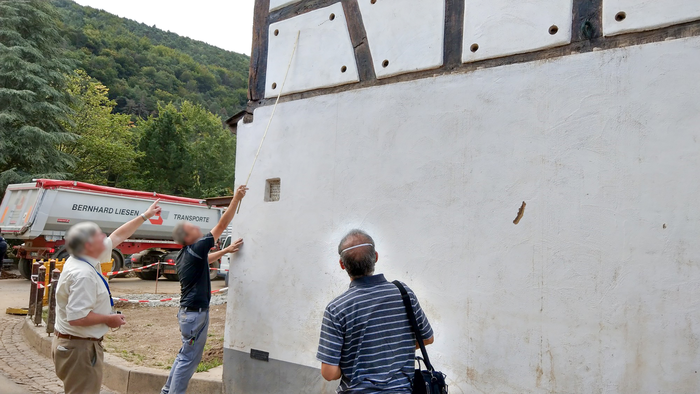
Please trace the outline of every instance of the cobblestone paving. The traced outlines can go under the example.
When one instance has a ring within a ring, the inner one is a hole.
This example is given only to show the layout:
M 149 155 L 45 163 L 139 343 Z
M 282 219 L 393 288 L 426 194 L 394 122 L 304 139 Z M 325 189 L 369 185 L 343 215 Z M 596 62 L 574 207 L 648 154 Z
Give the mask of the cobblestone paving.
M 15 383 L 26 389 L 27 393 L 48 394 L 54 394 L 63 393 L 63 384 L 55 375 L 53 363 L 50 359 L 44 357 L 38 353 L 25 342 L 21 329 L 24 318 L 4 315 L 0 317 L 0 372 Z M 104 388 L 101 394 L 117 394 Z

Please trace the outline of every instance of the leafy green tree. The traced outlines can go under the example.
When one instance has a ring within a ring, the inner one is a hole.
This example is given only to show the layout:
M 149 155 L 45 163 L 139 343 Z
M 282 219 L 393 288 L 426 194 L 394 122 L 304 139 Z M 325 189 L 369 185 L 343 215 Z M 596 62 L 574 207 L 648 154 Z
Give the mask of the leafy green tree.
M 140 126 L 143 130 L 139 149 L 145 154 L 138 161 L 144 188 L 161 192 L 194 197 L 210 197 L 230 193 L 233 186 L 235 163 L 235 137 L 222 126 L 220 118 L 199 105 L 186 101 L 178 108 L 172 104 L 158 107 L 158 117 L 152 116 Z
M 193 196 L 206 197 L 218 196 L 230 193 L 233 187 L 235 168 L 235 148 L 236 140 L 229 130 L 223 127 L 219 117 L 200 106 L 185 101 L 180 109 L 183 119 L 182 126 L 190 139 L 190 160 L 192 179 L 192 183 L 189 194 Z
M 112 111 L 116 103 L 108 99 L 108 91 L 106 87 L 88 76 L 84 70 L 79 70 L 74 74 L 70 76 L 67 89 L 73 99 L 71 106 L 73 110 L 64 127 L 79 137 L 76 141 L 62 144 L 60 149 L 64 152 L 80 158 L 73 169 L 72 178 L 79 181 L 101 184 L 115 185 L 126 176 L 133 174 L 136 159 L 142 155 L 135 150 L 138 139 L 129 115 L 114 114 Z
M 190 186 L 190 177 L 188 139 L 182 127 L 182 118 L 176 107 L 172 103 L 165 106 L 158 106 L 159 117 L 151 117 L 141 125 L 143 132 L 139 147 L 144 154 L 138 161 L 142 176 L 143 186 L 149 190 L 156 190 L 160 192 L 178 195 L 186 195 Z
M 59 145 L 73 141 L 75 136 L 64 129 L 71 111 L 68 106 L 69 98 L 65 90 L 66 74 L 71 71 L 71 62 L 62 53 L 62 41 L 58 27 L 57 15 L 48 2 L 37 0 L 0 0 L 0 190 L 4 190 L 6 184 L 21 181 L 40 176 L 64 177 L 73 160 L 72 156 L 58 149 Z

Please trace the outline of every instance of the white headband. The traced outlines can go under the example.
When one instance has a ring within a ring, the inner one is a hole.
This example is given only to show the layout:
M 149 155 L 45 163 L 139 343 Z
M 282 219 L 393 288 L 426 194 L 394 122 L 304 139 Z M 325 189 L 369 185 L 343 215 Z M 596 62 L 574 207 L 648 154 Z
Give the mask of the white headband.
M 345 249 L 340 252 L 341 255 L 345 252 L 349 250 L 350 250 L 361 247 L 368 246 L 373 246 L 374 248 L 374 245 L 370 243 L 363 243 L 365 244 L 354 245 L 356 246 L 349 247 Z

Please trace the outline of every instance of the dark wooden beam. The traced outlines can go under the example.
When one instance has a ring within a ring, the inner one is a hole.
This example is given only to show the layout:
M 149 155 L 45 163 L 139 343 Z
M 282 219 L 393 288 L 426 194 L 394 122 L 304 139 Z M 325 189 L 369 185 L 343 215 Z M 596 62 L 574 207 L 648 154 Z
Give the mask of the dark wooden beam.
M 462 48 L 464 24 L 465 0 L 446 0 L 445 9 L 444 51 L 444 66 L 450 69 L 460 66 L 462 63 Z
M 265 90 L 268 48 L 269 5 L 270 0 L 256 0 L 254 8 L 253 39 L 249 72 L 249 80 L 248 99 L 254 102 L 264 98 Z
M 572 31 L 572 42 L 589 41 L 602 37 L 602 0 L 574 0 L 573 8 Z
M 367 39 L 367 34 L 364 25 L 360 9 L 357 0 L 342 0 L 342 3 L 347 22 L 349 33 L 354 50 L 359 74 L 360 81 L 365 81 L 376 80 L 376 74 L 374 69 L 372 56 Z
M 332 5 L 338 2 L 338 0 L 305 0 L 270 12 L 270 23 L 274 23 L 283 20 L 314 10 Z

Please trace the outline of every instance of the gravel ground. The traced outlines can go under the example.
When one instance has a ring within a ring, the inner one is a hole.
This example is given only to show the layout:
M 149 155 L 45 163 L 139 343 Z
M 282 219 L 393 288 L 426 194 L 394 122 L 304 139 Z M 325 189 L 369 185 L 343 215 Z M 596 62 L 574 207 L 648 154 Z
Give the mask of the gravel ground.
M 177 317 L 178 307 L 151 307 L 141 304 L 130 303 L 116 306 L 125 316 L 127 324 L 115 331 L 110 331 L 105 337 L 104 345 L 107 351 L 138 365 L 166 369 L 170 367 L 182 344 Z M 216 361 L 220 364 L 222 359 L 226 314 L 226 305 L 210 307 L 210 321 L 203 361 Z
M 159 300 L 169 298 L 173 298 L 172 301 L 140 303 L 140 305 L 155 307 L 175 307 L 179 306 L 179 294 L 160 294 L 146 293 L 144 294 L 131 294 L 121 295 L 117 298 L 123 298 L 131 300 Z M 227 300 L 227 296 L 226 292 L 213 294 L 211 300 L 210 305 L 214 306 L 226 304 Z M 115 301 L 115 305 L 119 304 L 124 305 L 127 302 Z

